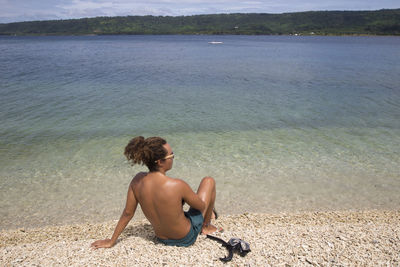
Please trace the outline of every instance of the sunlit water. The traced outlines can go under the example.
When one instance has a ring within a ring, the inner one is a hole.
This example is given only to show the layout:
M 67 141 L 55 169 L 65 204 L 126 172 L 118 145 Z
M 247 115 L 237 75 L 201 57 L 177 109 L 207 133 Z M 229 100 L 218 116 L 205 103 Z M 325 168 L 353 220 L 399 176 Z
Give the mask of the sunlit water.
M 123 155 L 123 148 L 133 136 L 164 136 L 172 147 L 175 154 L 174 167 L 168 175 L 185 179 L 195 190 L 202 176 L 211 175 L 217 180 L 217 207 L 220 213 L 265 212 L 352 209 L 398 209 L 400 202 L 400 37 L 316 37 L 264 36 L 94 36 L 90 37 L 0 37 L 0 229 L 117 219 L 123 207 L 128 185 L 133 175 L 144 167 L 130 167 Z M 223 41 L 218 45 L 211 45 L 209 41 Z

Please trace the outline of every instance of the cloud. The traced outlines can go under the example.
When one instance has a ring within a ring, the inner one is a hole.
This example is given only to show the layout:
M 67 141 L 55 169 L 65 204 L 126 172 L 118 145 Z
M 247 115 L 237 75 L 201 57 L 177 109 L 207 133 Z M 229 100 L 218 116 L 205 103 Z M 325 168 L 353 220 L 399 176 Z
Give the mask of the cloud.
M 20 0 L 0 0 L 0 22 L 28 21 L 32 20 L 55 19 L 59 18 L 58 14 L 53 7 L 51 2 L 47 0 L 39 1 L 38 0 L 36 4 L 32 1 Z
M 237 0 L 166 0 L 139 0 L 135 1 L 129 0 L 42 0 L 38 1 L 26 0 L 0 0 L 0 22 L 6 22 L 27 20 L 64 19 L 103 16 L 149 15 L 171 15 L 169 16 L 204 14 L 223 13 L 274 13 L 293 12 L 315 10 L 366 10 L 386 8 L 400 8 L 398 0 L 291 0 L 284 1 L 268 0 L 247 0 L 243 1 Z

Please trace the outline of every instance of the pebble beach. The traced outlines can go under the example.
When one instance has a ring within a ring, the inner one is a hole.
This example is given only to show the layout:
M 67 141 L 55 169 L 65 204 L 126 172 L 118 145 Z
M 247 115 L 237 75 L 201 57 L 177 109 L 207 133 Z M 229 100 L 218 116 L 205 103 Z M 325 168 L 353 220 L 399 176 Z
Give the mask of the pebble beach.
M 120 237 L 114 248 L 92 250 L 89 245 L 96 240 L 110 237 L 116 225 L 116 221 L 93 224 L 88 223 L 84 224 L 57 226 L 49 226 L 42 228 L 24 228 L 2 231 L 0 238 L 0 254 L 2 266 L 400 266 L 400 210 L 370 210 L 368 211 L 341 211 L 265 214 L 248 213 L 232 215 L 222 215 L 213 223 L 223 228 L 224 232 L 214 234 L 226 241 L 233 237 L 238 237 L 250 243 L 251 252 L 244 257 L 235 253 L 232 261 L 225 264 L 218 259 L 227 255 L 227 250 L 219 243 L 200 235 L 195 244 L 187 248 L 165 246 L 157 241 L 151 226 L 147 220 L 132 220 Z

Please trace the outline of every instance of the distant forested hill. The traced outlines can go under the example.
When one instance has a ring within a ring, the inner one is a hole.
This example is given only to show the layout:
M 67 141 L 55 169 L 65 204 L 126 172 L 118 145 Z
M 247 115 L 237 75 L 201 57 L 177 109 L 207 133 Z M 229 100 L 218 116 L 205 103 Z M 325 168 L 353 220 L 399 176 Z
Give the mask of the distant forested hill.
M 0 35 L 57 35 L 120 34 L 232 34 L 255 35 L 302 34 L 307 35 L 313 34 L 322 35 L 400 35 L 400 9 L 390 9 L 375 11 L 321 11 L 275 14 L 227 14 L 180 16 L 175 17 L 167 16 L 136 16 L 114 17 L 102 17 L 66 20 L 37 21 L 0 24 Z

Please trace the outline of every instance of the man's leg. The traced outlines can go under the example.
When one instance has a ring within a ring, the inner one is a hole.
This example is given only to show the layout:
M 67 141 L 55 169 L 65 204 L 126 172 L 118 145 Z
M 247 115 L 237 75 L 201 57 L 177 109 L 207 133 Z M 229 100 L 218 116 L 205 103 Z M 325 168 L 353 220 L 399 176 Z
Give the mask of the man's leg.
M 208 234 L 216 231 L 218 229 L 214 226 L 210 224 L 213 211 L 215 201 L 216 197 L 216 185 L 215 180 L 211 177 L 206 177 L 202 179 L 202 180 L 197 191 L 197 195 L 202 199 L 206 206 L 205 210 L 203 213 L 204 221 L 202 231 L 203 234 Z

